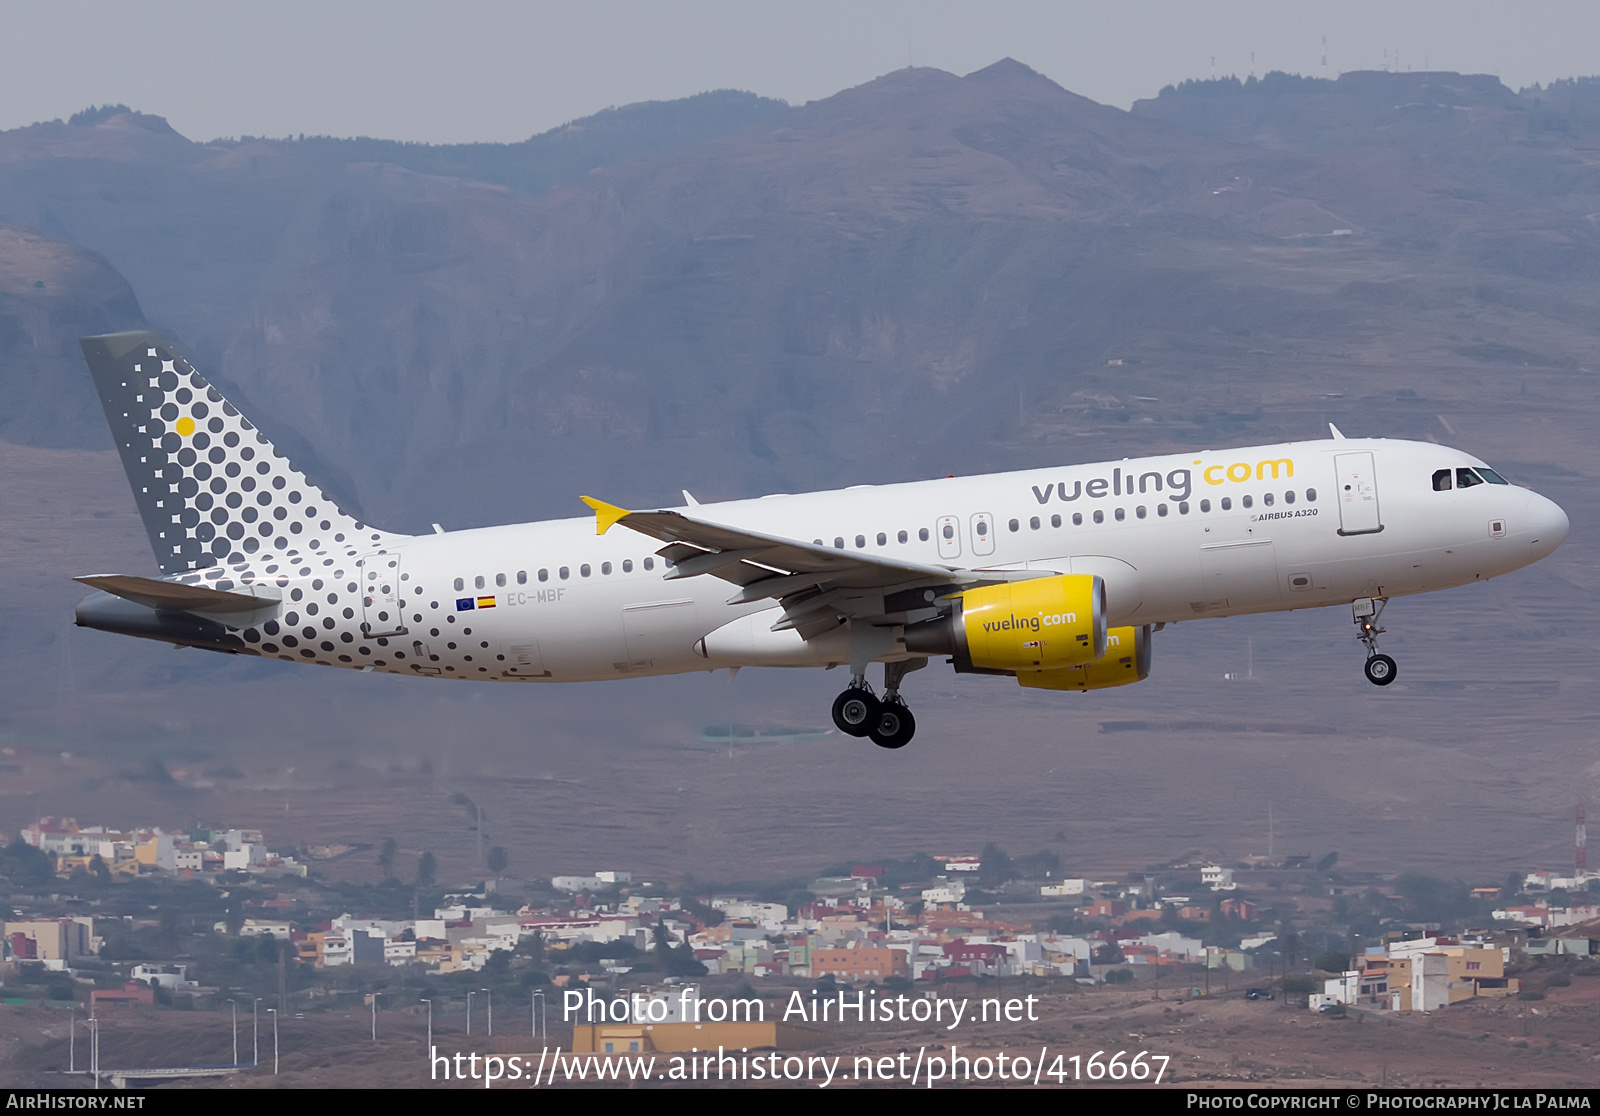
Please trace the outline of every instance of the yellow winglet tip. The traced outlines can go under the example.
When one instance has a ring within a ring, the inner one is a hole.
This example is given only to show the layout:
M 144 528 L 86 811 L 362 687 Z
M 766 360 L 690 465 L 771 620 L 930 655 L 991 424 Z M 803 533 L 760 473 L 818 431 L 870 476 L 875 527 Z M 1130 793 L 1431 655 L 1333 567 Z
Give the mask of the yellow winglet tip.
M 629 510 L 584 495 L 580 499 L 596 513 L 596 535 L 603 535 L 613 526 L 623 518 L 630 514 Z

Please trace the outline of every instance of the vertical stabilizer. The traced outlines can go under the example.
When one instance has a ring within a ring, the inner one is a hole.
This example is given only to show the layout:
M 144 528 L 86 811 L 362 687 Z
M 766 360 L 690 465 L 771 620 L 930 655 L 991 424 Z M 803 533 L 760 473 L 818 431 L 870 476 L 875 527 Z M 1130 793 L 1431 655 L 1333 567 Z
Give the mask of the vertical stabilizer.
M 139 331 L 84 338 L 80 341 L 162 574 L 174 574 L 230 562 L 265 560 L 292 552 L 303 554 L 370 549 L 398 536 L 369 528 L 342 510 L 165 341 L 150 332 Z

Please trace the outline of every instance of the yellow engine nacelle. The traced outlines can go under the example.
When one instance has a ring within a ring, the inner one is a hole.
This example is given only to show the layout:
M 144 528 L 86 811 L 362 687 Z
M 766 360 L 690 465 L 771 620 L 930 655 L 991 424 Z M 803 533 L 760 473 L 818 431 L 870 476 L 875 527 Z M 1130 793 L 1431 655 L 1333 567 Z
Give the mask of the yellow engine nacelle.
M 1030 579 L 964 591 L 954 598 L 951 614 L 906 628 L 906 648 L 911 651 L 951 655 L 957 671 L 995 673 L 1054 670 L 1095 661 L 1105 654 L 1105 587 L 1098 575 L 1073 574 Z
M 1106 636 L 1106 654 L 1094 662 L 1052 670 L 1019 670 L 1016 675 L 1021 686 L 1031 688 L 1082 691 L 1120 686 L 1143 680 L 1149 675 L 1151 658 L 1150 626 L 1122 627 L 1111 629 Z

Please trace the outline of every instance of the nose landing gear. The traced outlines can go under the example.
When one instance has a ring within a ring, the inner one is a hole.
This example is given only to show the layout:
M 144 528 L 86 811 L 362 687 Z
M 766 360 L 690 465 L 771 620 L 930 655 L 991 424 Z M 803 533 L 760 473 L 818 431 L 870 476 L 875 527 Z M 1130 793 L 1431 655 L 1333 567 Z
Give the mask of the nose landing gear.
M 845 734 L 857 737 L 869 737 L 876 745 L 888 749 L 899 749 L 911 741 L 916 729 L 915 718 L 898 693 L 904 674 L 927 665 L 926 657 L 885 664 L 885 691 L 881 700 L 875 695 L 863 675 L 853 677 L 851 683 L 833 702 L 832 715 L 835 725 Z
M 1357 638 L 1365 646 L 1368 656 L 1363 668 L 1366 679 L 1374 685 L 1387 686 L 1397 677 L 1397 666 L 1394 659 L 1377 651 L 1377 636 L 1384 633 L 1385 629 L 1377 625 L 1377 621 L 1387 603 L 1387 599 L 1362 598 L 1353 603 L 1353 620 L 1357 628 Z

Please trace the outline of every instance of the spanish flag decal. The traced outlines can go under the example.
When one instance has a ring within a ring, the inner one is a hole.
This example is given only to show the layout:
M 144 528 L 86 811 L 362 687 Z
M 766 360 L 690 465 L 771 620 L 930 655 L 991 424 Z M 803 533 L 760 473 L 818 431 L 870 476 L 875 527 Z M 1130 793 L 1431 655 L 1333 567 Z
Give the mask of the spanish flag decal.
M 496 607 L 497 598 L 494 596 L 480 596 L 476 598 L 476 605 L 477 609 L 486 609 Z

